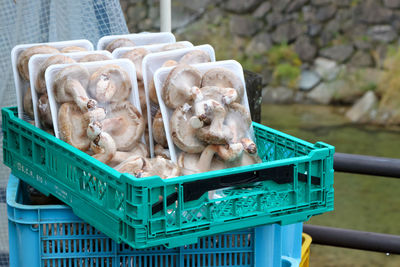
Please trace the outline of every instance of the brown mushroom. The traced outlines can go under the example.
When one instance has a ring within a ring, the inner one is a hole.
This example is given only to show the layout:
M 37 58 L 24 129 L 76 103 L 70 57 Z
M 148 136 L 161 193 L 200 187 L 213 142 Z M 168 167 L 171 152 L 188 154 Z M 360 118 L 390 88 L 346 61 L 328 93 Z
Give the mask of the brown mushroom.
M 153 103 L 158 104 L 158 100 L 155 87 L 154 81 L 152 78 L 151 81 L 149 83 L 149 95 L 150 99 Z M 176 66 L 178 63 L 176 61 L 172 60 L 168 60 L 161 66 L 163 67 L 167 67 Z
M 170 122 L 171 133 L 172 139 L 175 145 L 183 151 L 190 153 L 199 153 L 204 150 L 205 147 L 203 143 L 196 138 L 196 133 L 197 129 L 195 129 L 190 125 L 189 120 L 193 115 L 191 108 L 189 105 L 186 104 L 176 109 L 171 117 Z
M 179 60 L 179 64 L 195 64 L 202 63 L 211 62 L 211 59 L 208 53 L 202 50 L 194 50 L 192 51 L 187 53 Z
M 162 92 L 162 97 L 166 105 L 170 108 L 174 109 L 186 103 L 191 103 L 193 99 L 193 87 L 200 87 L 201 79 L 201 73 L 195 68 L 189 65 L 185 64 L 180 64 L 172 69 L 165 81 L 163 85 Z
M 23 107 L 24 111 L 28 116 L 32 118 L 34 117 L 33 106 L 32 98 L 31 89 L 30 90 L 29 86 L 25 92 L 23 99 Z
M 92 157 L 106 164 L 110 162 L 113 158 L 115 156 L 116 150 L 116 146 L 113 138 L 109 134 L 105 132 L 101 132 L 91 143 L 90 146 L 94 154 Z
M 146 146 L 142 142 L 138 142 L 131 151 L 127 152 L 121 151 L 117 151 L 109 164 L 109 166 L 114 167 L 121 163 L 130 157 L 136 156 L 137 157 L 149 157 L 149 152 Z
M 210 86 L 215 86 L 225 88 L 233 88 L 237 90 L 239 100 L 243 98 L 244 92 L 244 87 L 242 81 L 231 71 L 225 68 L 222 68 L 219 67 L 208 70 L 206 73 L 204 73 L 201 83 L 201 87 Z
M 124 38 L 119 38 L 112 41 L 106 46 L 105 50 L 109 50 L 107 51 L 112 52 L 117 48 L 124 47 L 132 47 L 137 45 L 132 41 L 130 39 Z
M 235 142 L 239 141 L 242 138 L 246 137 L 250 130 L 252 122 L 250 114 L 246 107 L 238 103 L 232 103 L 227 106 L 227 114 L 225 118 L 225 125 L 231 129 L 232 137 L 232 141 Z
M 142 136 L 145 128 L 146 124 L 141 114 L 132 104 L 127 101 L 120 103 L 114 103 L 110 105 L 110 109 L 105 120 L 101 121 L 102 126 L 102 130 L 110 134 L 115 141 L 116 148 L 121 151 L 129 151 L 132 149 Z
M 163 179 L 172 178 L 180 175 L 180 168 L 176 164 L 171 161 L 161 157 L 158 157 L 150 159 L 141 157 L 134 157 L 129 158 L 114 168 L 121 173 L 129 173 L 134 175 L 139 178 L 153 176 L 159 176 Z
M 196 137 L 200 140 L 206 143 L 211 144 L 229 144 L 232 138 L 232 133 L 230 132 L 230 128 L 224 125 L 226 111 L 223 105 L 217 101 L 211 99 L 203 101 L 201 106 L 200 104 L 201 110 L 196 110 L 196 114 L 201 118 L 208 118 L 211 122 L 209 126 L 202 127 L 196 131 Z M 194 125 L 193 120 L 191 120 L 189 124 Z
M 244 150 L 244 151 L 243 155 L 239 158 L 233 161 L 228 163 L 227 166 L 228 167 L 245 166 L 260 163 L 262 162 L 259 156 L 258 156 L 256 144 L 250 139 L 248 138 L 242 138 L 240 141 L 243 146 Z
M 168 145 L 166 137 L 164 125 L 162 117 L 161 110 L 158 110 L 153 120 L 152 129 L 153 137 L 155 141 L 163 147 L 167 149 Z
M 240 142 L 236 144 L 228 145 L 224 146 L 218 145 L 209 145 L 203 150 L 201 154 L 194 154 L 182 152 L 179 156 L 178 161 L 178 165 L 181 169 L 183 175 L 188 175 L 196 173 L 200 173 L 209 171 L 212 169 L 214 170 L 223 167 L 220 161 L 213 157 L 216 153 L 223 161 L 233 161 L 239 158 L 242 154 L 243 150 L 243 146 Z
M 60 139 L 77 148 L 83 151 L 88 150 L 90 144 L 90 140 L 87 136 L 87 128 L 89 121 L 81 110 L 76 104 L 71 102 L 68 102 L 61 105 L 58 112 L 58 122 Z
M 51 46 L 45 45 L 37 45 L 39 46 L 34 46 L 27 49 L 20 54 L 18 58 L 17 67 L 19 72 L 21 76 L 24 80 L 29 81 L 29 73 L 28 66 L 29 60 L 33 55 L 38 54 L 55 54 L 60 53 L 59 50 Z
M 81 110 L 85 112 L 96 107 L 98 103 L 94 100 L 89 98 L 85 89 L 88 84 L 89 74 L 88 70 L 84 67 L 80 65 L 72 65 L 62 69 L 62 70 L 58 72 L 54 80 L 54 94 L 55 100 L 59 103 L 63 103 L 73 101 L 78 105 Z
M 127 99 L 131 91 L 132 86 L 131 81 L 128 74 L 124 69 L 117 65 L 109 64 L 101 67 L 91 75 L 88 89 L 91 95 L 97 100 L 102 103 L 111 101 L 114 102 L 119 102 L 123 101 Z
M 154 153 L 156 156 L 160 156 L 166 159 L 171 159 L 170 152 L 168 148 L 167 149 L 160 145 L 161 144 L 156 144 L 154 147 Z
M 48 67 L 55 64 L 62 64 L 73 63 L 76 61 L 71 58 L 67 56 L 61 55 L 55 55 L 46 59 L 40 66 L 37 76 L 35 86 L 36 91 L 40 94 L 42 94 L 46 92 L 45 72 Z
M 42 126 L 46 128 L 52 128 L 53 126 L 52 116 L 51 112 L 50 105 L 47 93 L 45 93 L 39 98 L 37 108 L 38 106 L 39 119 Z
M 60 50 L 61 53 L 71 53 L 76 52 L 89 51 L 86 48 L 77 46 L 67 46 L 69 47 L 65 47 Z
M 136 70 L 137 81 L 138 80 L 143 80 L 142 67 L 142 62 L 144 57 L 150 53 L 147 49 L 143 48 L 135 48 L 125 53 L 120 57 L 125 58 L 126 58 L 130 60 L 134 63 Z
M 168 44 L 164 46 L 159 50 L 161 51 L 169 51 L 179 49 L 186 48 L 187 46 L 183 43 L 170 43 L 172 44 Z
M 141 109 L 143 113 L 143 115 L 147 113 L 145 112 L 144 112 L 147 108 L 146 98 L 144 84 L 142 80 L 141 80 L 139 81 L 138 82 L 138 89 L 140 105 L 141 105 Z
M 99 61 L 109 60 L 113 59 L 109 57 L 109 56 L 101 54 L 90 54 L 88 55 L 87 55 L 78 60 L 78 62 L 88 62 Z

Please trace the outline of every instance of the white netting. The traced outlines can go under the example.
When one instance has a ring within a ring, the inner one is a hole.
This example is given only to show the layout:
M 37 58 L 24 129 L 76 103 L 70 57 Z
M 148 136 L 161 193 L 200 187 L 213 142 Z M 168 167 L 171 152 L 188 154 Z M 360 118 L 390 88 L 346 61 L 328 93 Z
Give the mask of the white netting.
M 10 53 L 12 48 L 18 44 L 29 43 L 35 43 L 78 39 L 88 39 L 96 46 L 98 39 L 104 35 L 129 33 L 128 31 L 122 11 L 118 0 L 81 0 L 77 1 L 55 0 L 0 0 L 0 7 L 0 107 L 11 106 L 16 106 L 16 97 L 11 66 L 11 60 Z M 0 266 L 8 266 L 8 248 L 7 217 L 5 212 L 4 193 L 9 173 L 9 169 L 0 163 Z M 2 134 L 0 134 L 0 151 L 2 151 Z M 0 152 L 0 159 L 2 162 L 2 152 Z

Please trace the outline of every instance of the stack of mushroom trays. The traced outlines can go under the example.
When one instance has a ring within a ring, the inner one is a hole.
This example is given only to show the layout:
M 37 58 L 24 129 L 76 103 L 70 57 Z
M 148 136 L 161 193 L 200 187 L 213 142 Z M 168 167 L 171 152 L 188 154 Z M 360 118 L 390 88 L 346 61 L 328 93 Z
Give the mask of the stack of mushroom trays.
M 46 62 L 47 66 L 51 64 L 70 63 L 74 61 L 63 55 L 70 53 L 74 53 L 80 51 L 84 51 L 93 50 L 93 46 L 88 40 L 77 40 L 73 41 L 60 42 L 36 44 L 17 45 L 12 51 L 12 59 L 14 75 L 14 79 L 16 87 L 19 108 L 19 117 L 24 119 L 33 125 L 36 122 L 34 108 L 35 104 L 39 107 L 38 111 L 39 111 L 38 115 L 43 122 L 42 128 L 51 134 L 53 134 L 52 129 L 52 124 L 49 105 L 47 105 L 48 101 L 44 78 L 44 71 L 40 73 L 38 78 L 32 79 L 31 70 L 29 66 L 30 59 L 35 55 L 41 55 L 46 54 L 55 56 L 48 62 Z M 31 88 L 35 86 L 34 92 L 37 92 L 37 98 L 35 103 L 33 103 Z
M 194 65 L 180 64 L 171 70 L 157 91 L 159 99 L 165 104 L 165 114 L 170 120 L 164 120 L 164 125 L 169 124 L 167 132 L 175 147 L 174 151 L 180 151 L 175 159 L 181 169 L 181 175 L 186 175 L 252 164 L 262 162 L 258 156 L 256 145 L 251 138 L 251 119 L 248 107 L 244 103 L 244 84 L 235 73 L 226 68 L 211 66 L 215 63 L 208 63 L 207 71 L 202 74 L 196 67 L 207 64 Z

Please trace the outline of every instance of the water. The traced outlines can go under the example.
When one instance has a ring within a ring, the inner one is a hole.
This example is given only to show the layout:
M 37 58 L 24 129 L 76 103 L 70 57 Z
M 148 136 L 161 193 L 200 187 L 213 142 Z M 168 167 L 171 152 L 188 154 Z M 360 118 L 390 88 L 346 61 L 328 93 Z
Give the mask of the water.
M 263 105 L 262 110 L 262 120 L 263 124 L 313 143 L 322 141 L 335 146 L 338 152 L 400 158 L 400 129 L 396 128 L 391 129 L 369 126 L 359 126 L 349 123 L 342 114 L 344 109 L 323 106 L 285 105 Z M 308 223 L 319 225 L 391 234 L 400 235 L 400 179 L 374 177 L 362 175 L 356 175 L 341 173 L 335 173 L 335 211 L 311 218 Z M 396 255 L 330 247 L 326 246 L 312 245 L 311 250 L 310 266 L 400 266 L 400 256 Z

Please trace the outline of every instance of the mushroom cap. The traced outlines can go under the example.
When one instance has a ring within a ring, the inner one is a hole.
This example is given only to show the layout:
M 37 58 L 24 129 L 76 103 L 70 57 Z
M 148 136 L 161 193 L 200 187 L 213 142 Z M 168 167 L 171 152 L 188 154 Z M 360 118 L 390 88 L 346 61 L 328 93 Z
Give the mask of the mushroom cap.
M 59 109 L 58 116 L 58 122 L 60 138 L 64 141 L 73 146 L 83 151 L 87 151 L 90 145 L 90 141 L 87 136 L 87 132 L 86 132 L 89 121 L 85 117 L 81 110 L 76 104 L 71 102 L 68 102 L 61 105 Z
M 176 108 L 186 103 L 192 103 L 192 95 L 191 91 L 193 87 L 200 87 L 201 79 L 201 73 L 195 68 L 189 65 L 185 64 L 180 64 L 172 69 L 165 81 L 163 85 L 162 92 L 162 97 L 166 105 L 170 108 Z
M 146 158 L 134 155 L 128 158 L 113 168 L 116 170 L 121 173 L 127 173 L 135 175 L 137 171 L 142 170 L 146 164 L 147 163 Z
M 214 86 L 226 88 L 233 88 L 237 90 L 239 100 L 243 98 L 244 92 L 244 87 L 242 82 L 239 77 L 238 77 L 231 71 L 225 68 L 217 67 L 218 68 L 213 68 L 204 73 L 201 83 L 201 87 L 210 86 Z
M 109 64 L 101 67 L 90 76 L 89 86 L 88 89 L 90 93 L 94 98 L 100 102 L 119 102 L 123 101 L 127 99 L 131 91 L 132 86 L 131 81 L 128 74 L 124 69 L 117 65 Z
M 153 126 L 152 124 L 153 130 L 153 137 L 157 144 L 161 145 L 162 147 L 167 148 L 168 146 L 167 140 L 166 137 L 164 125 L 161 112 L 162 111 L 158 110 L 153 120 Z
M 190 153 L 199 153 L 203 151 L 205 147 L 204 144 L 195 137 L 195 133 L 197 129 L 192 128 L 189 122 L 189 120 L 193 115 L 192 111 L 185 106 L 181 106 L 175 110 L 171 118 L 170 123 L 171 133 L 172 139 L 175 145 L 183 151 Z
M 64 68 L 58 72 L 54 80 L 53 86 L 54 88 L 54 97 L 58 103 L 62 103 L 72 101 L 74 101 L 74 97 L 66 92 L 65 88 L 67 81 L 71 81 L 74 80 L 80 83 L 83 88 L 87 88 L 88 83 L 90 74 L 86 68 L 80 65 L 72 65 Z
M 109 50 L 107 51 L 112 52 L 117 48 L 122 47 L 129 47 L 136 46 L 136 44 L 134 42 L 129 39 L 125 38 L 119 38 L 112 41 L 106 46 L 105 50 Z
M 184 48 L 188 47 L 183 43 L 170 43 L 172 44 L 168 44 L 164 46 L 159 50 L 161 51 L 168 51 Z
M 150 53 L 147 49 L 143 48 L 135 48 L 127 52 L 122 55 L 122 58 L 126 58 L 130 60 L 134 63 L 136 70 L 136 75 L 138 80 L 143 80 L 142 67 L 142 62 L 144 57 Z
M 111 58 L 106 55 L 100 54 L 90 54 L 81 58 L 78 62 L 89 62 L 98 61 L 111 60 Z
M 110 105 L 110 110 L 107 114 L 106 119 L 102 121 L 103 126 L 103 130 L 111 135 L 115 142 L 117 149 L 121 151 L 128 151 L 132 150 L 142 136 L 144 132 L 146 124 L 143 117 L 139 111 L 132 104 L 127 101 L 120 103 L 114 103 Z
M 154 153 L 156 156 L 160 156 L 166 159 L 171 159 L 170 152 L 168 148 L 165 148 L 159 144 L 156 144 L 154 147 Z
M 178 165 L 170 160 L 164 158 L 160 156 L 157 156 L 157 157 L 150 159 L 150 167 L 148 164 L 144 169 L 144 171 L 148 172 L 149 176 L 159 175 L 162 179 L 166 179 L 175 177 L 179 176 L 181 171 Z
M 75 52 L 88 51 L 86 48 L 77 46 L 68 46 L 63 48 L 59 51 L 62 53 L 71 53 Z
M 29 86 L 25 92 L 23 99 L 23 108 L 25 113 L 32 118 L 34 117 L 33 106 L 32 98 L 31 89 L 30 90 Z
M 225 124 L 230 128 L 232 133 L 233 133 L 234 141 L 240 141 L 240 139 L 245 137 L 248 136 L 252 122 L 250 114 L 246 107 L 238 103 L 231 103 L 231 104 L 227 106 L 227 114 L 225 118 Z
M 235 89 L 231 88 L 225 88 L 214 86 L 205 86 L 200 89 L 204 100 L 211 99 L 213 99 L 223 104 L 227 104 L 232 102 L 236 102 L 238 101 L 237 92 Z M 230 100 L 232 101 L 227 101 Z
M 194 50 L 192 51 L 187 53 L 179 60 L 179 64 L 195 64 L 202 63 L 211 62 L 211 59 L 208 53 L 202 50 Z
M 122 151 L 117 151 L 109 164 L 110 166 L 114 167 L 121 163 L 130 157 L 136 156 L 137 157 L 149 157 L 149 152 L 146 145 L 141 142 L 138 142 L 131 151 L 126 152 Z
M 46 128 L 53 128 L 52 114 L 51 113 L 50 105 L 47 93 L 45 93 L 39 98 L 38 102 L 38 106 L 39 118 L 41 125 L 45 127 Z
M 61 55 L 55 55 L 46 59 L 40 66 L 36 80 L 35 87 L 36 91 L 40 94 L 42 94 L 46 92 L 45 72 L 48 67 L 55 64 L 62 64 L 73 63 L 76 61 L 71 58 L 67 56 Z
M 56 54 L 61 52 L 57 49 L 51 46 L 45 45 L 40 45 L 38 46 L 34 46 L 27 49 L 20 54 L 18 58 L 17 67 L 19 72 L 21 76 L 24 80 L 29 81 L 29 73 L 28 66 L 29 60 L 33 55 L 38 54 Z

